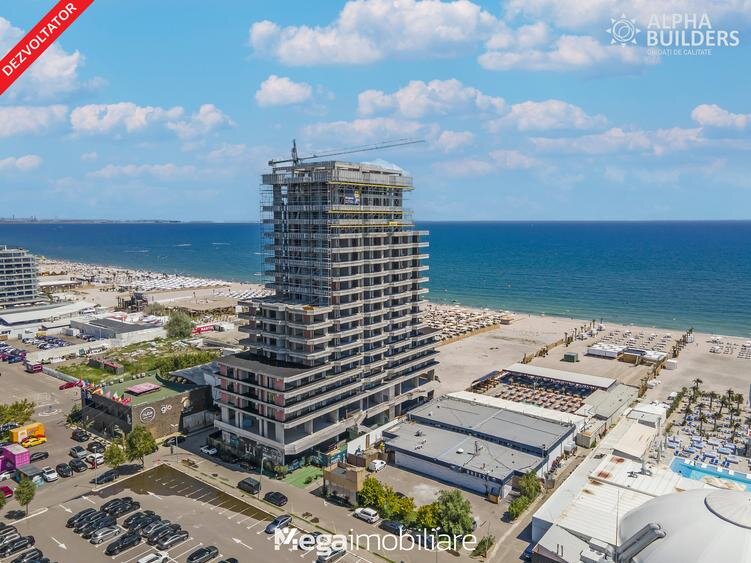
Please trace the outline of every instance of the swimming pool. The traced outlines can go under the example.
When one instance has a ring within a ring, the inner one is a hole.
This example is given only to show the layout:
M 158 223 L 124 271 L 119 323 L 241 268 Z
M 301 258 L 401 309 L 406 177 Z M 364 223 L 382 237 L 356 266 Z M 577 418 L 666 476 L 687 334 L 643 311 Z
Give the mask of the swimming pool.
M 695 463 L 680 457 L 675 457 L 669 466 L 671 470 L 689 479 L 702 481 L 707 477 L 719 478 L 736 482 L 744 486 L 747 491 L 751 491 L 751 475 L 741 471 L 717 467 L 707 463 L 703 468 L 701 463 L 694 465 Z

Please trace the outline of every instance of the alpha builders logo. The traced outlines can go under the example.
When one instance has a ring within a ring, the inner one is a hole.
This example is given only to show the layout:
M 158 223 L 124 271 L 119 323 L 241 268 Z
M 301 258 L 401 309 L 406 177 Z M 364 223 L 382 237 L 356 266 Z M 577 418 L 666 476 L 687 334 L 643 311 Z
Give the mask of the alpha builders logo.
M 648 55 L 653 56 L 711 55 L 714 48 L 732 48 L 740 45 L 740 32 L 734 29 L 715 28 L 708 13 L 673 13 L 671 14 L 654 14 L 650 16 L 645 30 L 641 29 L 638 22 L 623 14 L 618 18 L 611 18 L 611 26 L 606 30 L 610 35 L 612 44 L 624 46 L 634 45 L 646 47 Z

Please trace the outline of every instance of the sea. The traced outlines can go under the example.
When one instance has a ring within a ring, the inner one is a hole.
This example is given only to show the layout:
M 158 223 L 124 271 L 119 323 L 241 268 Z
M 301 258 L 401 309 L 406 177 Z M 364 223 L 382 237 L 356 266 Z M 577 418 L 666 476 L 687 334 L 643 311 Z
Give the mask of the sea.
M 417 228 L 429 230 L 430 301 L 515 311 L 682 330 L 691 327 L 699 331 L 751 338 L 751 221 L 732 222 L 417 222 Z M 0 223 L 0 244 L 24 247 L 37 254 L 62 259 L 245 282 L 261 281 L 260 226 L 252 223 Z

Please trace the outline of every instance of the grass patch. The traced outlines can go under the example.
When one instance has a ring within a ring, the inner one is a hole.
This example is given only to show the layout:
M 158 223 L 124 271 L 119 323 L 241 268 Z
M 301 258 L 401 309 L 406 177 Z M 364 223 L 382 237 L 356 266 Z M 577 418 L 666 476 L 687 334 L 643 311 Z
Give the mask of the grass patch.
M 312 466 L 303 466 L 288 474 L 284 477 L 283 481 L 299 488 L 304 488 L 306 487 L 315 480 L 321 478 L 323 474 L 322 468 L 310 465 Z

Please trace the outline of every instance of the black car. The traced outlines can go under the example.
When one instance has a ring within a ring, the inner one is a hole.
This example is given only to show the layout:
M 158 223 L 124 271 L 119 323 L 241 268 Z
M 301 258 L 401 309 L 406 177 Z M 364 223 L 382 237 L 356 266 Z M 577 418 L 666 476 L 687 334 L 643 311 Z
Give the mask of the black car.
M 136 532 L 128 532 L 113 542 L 109 544 L 105 550 L 105 555 L 112 556 L 118 554 L 137 545 L 141 542 L 141 536 Z
M 170 524 L 171 521 L 158 519 L 145 526 L 140 530 L 142 537 L 147 538 L 155 531 L 159 528 Z
M 83 472 L 88 469 L 87 465 L 82 460 L 78 459 L 72 459 L 68 464 L 71 469 L 77 473 Z
M 121 503 L 117 505 L 109 510 L 109 514 L 114 517 L 117 518 L 126 514 L 134 511 L 140 509 L 140 503 L 136 501 L 128 502 Z
M 171 523 L 164 527 L 158 528 L 153 532 L 149 536 L 147 541 L 151 545 L 157 545 L 164 539 L 171 536 L 177 532 L 181 530 L 181 526 L 175 523 Z
M 72 516 L 67 520 L 66 525 L 67 528 L 73 528 L 81 519 L 93 514 L 97 512 L 97 510 L 93 508 L 87 508 Z
M 385 520 L 380 523 L 380 527 L 385 531 L 391 534 L 399 536 L 407 533 L 407 529 L 404 525 L 399 522 L 393 521 Z
M 218 548 L 214 546 L 208 546 L 206 547 L 202 547 L 194 551 L 189 555 L 187 559 L 187 563 L 204 563 L 218 556 L 219 552 Z
M 45 451 L 37 451 L 32 453 L 31 454 L 29 458 L 29 459 L 31 463 L 43 460 L 48 458 L 49 456 L 49 452 Z
M 81 531 L 81 537 L 85 539 L 90 539 L 93 533 L 102 528 L 111 526 L 116 525 L 116 520 L 113 516 L 109 516 L 97 520 L 86 525 Z
M 110 500 L 104 503 L 101 508 L 102 511 L 107 512 L 109 511 L 109 509 L 121 503 L 125 502 L 129 502 L 133 501 L 133 498 L 129 496 L 119 497 Z
M 3 546 L 0 550 L 0 557 L 7 557 L 31 547 L 35 544 L 35 540 L 33 536 L 24 536 L 13 541 Z
M 102 443 L 97 441 L 93 441 L 88 444 L 86 449 L 90 452 L 93 453 L 104 453 L 106 446 Z
M 155 515 L 154 511 L 147 510 L 145 511 L 140 511 L 127 517 L 123 522 L 123 527 L 128 528 L 128 529 L 139 521 L 149 516 Z
M 180 435 L 168 438 L 162 442 L 163 447 L 177 446 L 184 442 L 187 437 Z
M 119 475 L 118 471 L 115 469 L 111 469 L 104 472 L 94 477 L 90 482 L 94 484 L 101 484 L 111 482 L 115 480 Z
M 257 480 L 251 477 L 248 477 L 238 482 L 238 488 L 242 490 L 251 494 L 258 494 L 261 489 L 261 483 Z
M 69 465 L 66 463 L 61 463 L 56 465 L 55 469 L 59 476 L 65 478 L 72 476 L 73 472 Z
M 168 551 L 173 547 L 185 541 L 189 538 L 189 532 L 185 530 L 179 530 L 170 535 L 167 536 L 157 543 L 157 548 L 161 551 Z
M 82 429 L 75 429 L 72 433 L 71 438 L 76 441 L 81 443 L 88 441 L 91 437 L 89 433 Z
M 287 496 L 277 491 L 269 491 L 264 496 L 264 500 L 279 507 L 281 507 L 287 504 L 288 500 Z
M 43 558 L 43 552 L 37 548 L 35 548 L 21 554 L 12 560 L 11 563 L 28 563 L 32 562 L 37 561 Z
M 108 517 L 108 515 L 101 511 L 99 511 L 90 517 L 85 518 L 81 520 L 74 526 L 73 531 L 78 534 L 82 533 L 84 529 L 93 524 Z
M 160 521 L 161 519 L 158 515 L 152 514 L 139 519 L 132 523 L 129 529 L 135 531 L 139 531 L 143 529 L 147 526 L 154 522 Z
M 231 557 L 222 560 L 219 562 L 217 563 L 239 563 L 238 559 L 234 558 L 235 557 Z
M 292 520 L 291 516 L 287 514 L 283 514 L 278 516 L 273 520 L 266 526 L 265 531 L 268 534 L 272 534 L 279 528 L 284 528 L 290 524 Z

